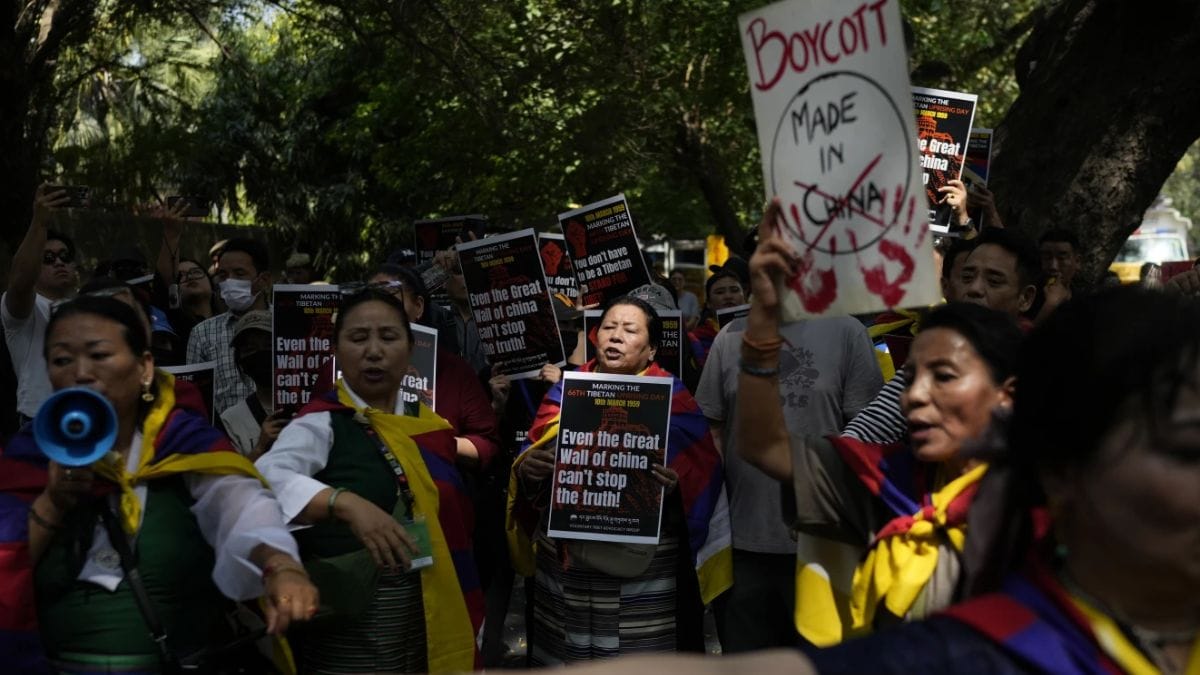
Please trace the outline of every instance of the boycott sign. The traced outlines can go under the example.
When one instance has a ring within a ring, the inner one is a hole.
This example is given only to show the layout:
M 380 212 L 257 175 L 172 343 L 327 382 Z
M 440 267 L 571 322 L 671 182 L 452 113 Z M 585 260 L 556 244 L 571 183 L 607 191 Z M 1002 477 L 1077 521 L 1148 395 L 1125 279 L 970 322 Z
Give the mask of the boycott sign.
M 275 285 L 273 289 L 272 309 L 273 317 L 272 352 L 273 377 L 272 375 L 274 409 L 295 409 L 309 402 L 315 386 L 323 374 L 331 382 L 334 371 L 333 346 L 333 315 L 342 297 L 337 286 L 323 285 Z
M 681 310 L 656 310 L 662 330 L 661 343 L 655 355 L 655 362 L 678 378 L 683 379 L 683 361 L 685 344 L 690 346 L 687 340 Z M 583 314 L 583 328 L 587 343 L 585 347 L 585 359 L 590 360 L 595 358 L 597 346 L 595 342 L 596 332 L 603 310 L 585 310 Z
M 782 314 L 786 321 L 827 313 L 858 314 L 894 307 L 933 304 L 939 297 L 934 271 L 915 145 L 916 136 L 898 0 L 873 0 L 856 4 L 841 0 L 784 0 L 738 17 L 748 69 L 768 198 L 776 195 L 782 203 L 782 236 L 800 255 L 797 271 L 783 283 Z
M 536 233 L 531 228 L 517 232 L 459 244 L 457 248 L 475 323 L 494 372 L 518 379 L 536 377 L 545 363 L 565 365 L 565 356 L 541 262 Z
M 584 305 L 598 304 L 610 298 L 616 297 L 648 283 L 650 279 L 624 195 L 619 195 L 557 215 L 564 234 L 570 261 L 574 268 Z
M 566 246 L 563 234 L 545 233 L 539 233 L 540 255 L 547 282 L 553 294 L 562 294 L 574 302 L 578 297 L 579 291 L 573 267 Z
M 943 195 L 937 191 L 951 180 L 961 179 L 964 161 L 977 99 L 976 95 L 942 90 L 913 87 L 913 101 L 917 119 L 918 145 L 931 226 L 935 232 L 948 233 L 951 228 L 952 208 L 939 207 Z
M 199 389 L 203 400 L 209 411 L 210 423 L 214 425 L 219 412 L 215 410 L 214 385 L 216 361 L 205 362 L 187 365 L 162 367 L 163 371 L 170 373 L 179 381 L 190 382 Z
M 418 263 L 432 261 L 436 252 L 451 249 L 459 238 L 464 241 L 469 240 L 468 232 L 473 232 L 477 238 L 482 238 L 487 222 L 485 216 L 478 214 L 454 216 L 439 219 L 421 220 L 414 222 L 415 247 Z
M 664 464 L 669 427 L 672 380 L 668 378 L 569 372 L 563 374 L 562 405 L 551 491 L 548 536 L 559 538 L 650 544 L 658 544 L 664 491 L 651 470 L 651 464 Z
M 402 396 L 406 403 L 420 402 L 433 410 L 436 398 L 436 372 L 437 330 L 420 324 L 411 323 L 414 341 L 410 356 L 408 369 L 402 381 Z

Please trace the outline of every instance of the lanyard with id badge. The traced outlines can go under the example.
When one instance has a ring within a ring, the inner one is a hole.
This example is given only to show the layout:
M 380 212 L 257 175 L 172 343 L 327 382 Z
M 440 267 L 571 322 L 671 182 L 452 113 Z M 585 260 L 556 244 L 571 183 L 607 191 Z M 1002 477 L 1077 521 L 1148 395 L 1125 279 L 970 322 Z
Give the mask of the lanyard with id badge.
M 395 474 L 397 487 L 397 506 L 392 514 L 402 525 L 415 542 L 418 552 L 411 558 L 410 572 L 432 566 L 433 562 L 432 548 L 428 526 L 424 514 L 414 513 L 415 500 L 406 474 L 395 456 L 371 426 L 364 424 L 364 431 L 377 447 Z

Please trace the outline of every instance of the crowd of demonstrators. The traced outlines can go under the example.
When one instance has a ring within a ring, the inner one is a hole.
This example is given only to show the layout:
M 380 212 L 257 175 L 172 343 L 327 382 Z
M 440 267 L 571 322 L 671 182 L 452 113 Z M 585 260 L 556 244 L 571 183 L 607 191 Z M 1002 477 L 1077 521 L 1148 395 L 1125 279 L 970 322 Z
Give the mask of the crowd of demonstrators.
M 154 211 L 164 235 L 154 269 L 136 248 L 117 246 L 81 281 L 73 242 L 48 227 L 66 194 L 41 188 L 0 305 L 21 422 L 29 422 L 54 390 L 83 385 L 103 395 L 116 410 L 115 451 L 89 467 L 65 467 L 43 457 L 29 423 L 4 443 L 0 464 L 0 624 L 0 648 L 22 672 L 135 672 L 253 658 L 252 637 L 286 634 L 301 672 L 441 672 L 502 664 L 509 600 L 524 576 L 528 665 L 556 665 L 648 652 L 704 651 L 702 619 L 709 608 L 730 669 L 776 663 L 802 673 L 802 660 L 739 653 L 799 646 L 821 672 L 1191 672 L 1199 667 L 1200 575 L 1194 562 L 1199 512 L 1194 414 L 1200 351 L 1200 271 L 1113 291 L 1081 284 L 1080 244 L 1070 230 L 1048 231 L 1037 243 L 1002 226 L 990 195 L 952 181 L 941 203 L 959 234 L 938 247 L 943 305 L 892 310 L 871 318 L 833 317 L 780 323 L 776 290 L 797 260 L 778 232 L 779 203 L 772 203 L 741 257 L 709 269 L 702 306 L 678 269 L 605 304 L 589 335 L 580 306 L 561 294 L 551 298 L 566 357 L 523 379 L 492 371 L 453 248 L 420 266 L 413 251 L 396 251 L 363 280 L 344 279 L 331 337 L 340 377 L 316 382 L 307 406 L 277 410 L 272 397 L 272 269 L 265 244 L 245 237 L 220 241 L 210 249 L 210 265 L 178 256 L 186 226 L 180 208 Z M 648 469 L 664 490 L 660 542 L 635 545 L 551 537 L 547 520 L 566 372 L 669 377 L 673 384 L 665 461 Z M 438 331 L 433 407 L 405 402 L 401 392 L 414 346 L 413 323 Z M 684 320 L 682 371 L 675 376 L 660 364 L 661 312 L 679 309 Z M 185 361 L 215 363 L 213 399 L 161 369 Z M 294 250 L 277 270 L 289 285 L 315 282 L 312 256 Z M 231 629 L 232 602 L 261 598 L 261 617 Z M 647 669 L 704 668 L 703 662 L 648 659 Z M 720 326 L 717 311 L 749 303 L 749 315 Z M 440 307 L 425 280 L 441 278 L 450 305 Z M 968 209 L 982 209 L 984 229 L 970 219 Z

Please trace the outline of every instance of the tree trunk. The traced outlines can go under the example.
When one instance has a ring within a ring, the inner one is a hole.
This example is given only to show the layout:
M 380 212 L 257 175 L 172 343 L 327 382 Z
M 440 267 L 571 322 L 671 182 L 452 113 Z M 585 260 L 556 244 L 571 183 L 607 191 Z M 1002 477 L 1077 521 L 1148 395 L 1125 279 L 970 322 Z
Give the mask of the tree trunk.
M 744 256 L 743 240 L 746 234 L 741 228 L 732 202 L 730 189 L 724 174 L 702 135 L 698 114 L 687 114 L 677 128 L 675 155 L 681 169 L 692 177 L 700 191 L 711 214 L 716 233 L 723 236 L 731 254 Z
M 1034 237 L 1054 226 L 1074 232 L 1082 244 L 1083 280 L 1097 280 L 1137 224 L 1186 150 L 1200 135 L 1200 4 L 1192 0 L 1166 0 L 1149 4 L 1133 0 L 1064 0 L 1054 5 L 1018 52 L 1016 64 L 1021 93 L 996 130 L 996 152 L 989 181 L 1006 225 Z

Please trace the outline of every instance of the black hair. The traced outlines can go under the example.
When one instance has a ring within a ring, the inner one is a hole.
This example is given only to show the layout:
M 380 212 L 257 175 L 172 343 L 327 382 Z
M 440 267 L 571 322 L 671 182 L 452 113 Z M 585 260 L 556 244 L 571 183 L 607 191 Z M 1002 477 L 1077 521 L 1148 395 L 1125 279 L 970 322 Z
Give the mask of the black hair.
M 1016 271 L 1019 284 L 1023 287 L 1031 285 L 1041 287 L 1043 274 L 1038 249 L 1029 238 L 1008 229 L 990 228 L 974 240 L 976 249 L 986 244 L 991 244 L 1001 247 L 1016 258 Z
M 423 280 L 416 270 L 410 267 L 392 263 L 386 263 L 379 265 L 374 274 L 380 274 L 396 278 L 405 284 L 415 295 L 423 300 L 424 310 L 427 314 L 430 310 L 431 304 L 430 295 Z M 410 317 L 410 320 L 420 322 L 423 317 Z
M 73 261 L 77 259 L 77 251 L 73 239 L 62 232 L 57 230 L 48 229 L 46 233 L 46 241 L 59 241 L 65 246 Z
M 1153 262 L 1146 262 L 1140 267 L 1139 274 L 1139 280 L 1145 280 L 1147 276 L 1153 269 L 1157 268 L 1162 269 L 1160 264 Z
M 705 305 L 707 306 L 712 287 L 715 283 L 721 279 L 728 278 L 734 279 L 742 289 L 744 296 L 747 290 L 742 278 L 738 273 L 731 269 L 721 267 L 714 271 L 712 275 L 706 280 L 705 287 Z
M 1039 239 L 1039 245 L 1047 243 L 1066 243 L 1070 245 L 1073 253 L 1078 254 L 1080 250 L 1080 246 L 1078 238 L 1075 234 L 1067 230 L 1060 228 L 1054 228 L 1045 232 Z
M 1077 296 L 1060 306 L 1026 338 L 1019 353 L 1013 413 L 1008 425 L 1006 442 L 998 447 L 973 507 L 967 554 L 971 593 L 993 590 L 1010 570 L 1022 565 L 1035 536 L 1030 511 L 1047 503 L 1039 478 L 1045 473 L 1074 475 L 1101 459 L 1100 451 L 1110 432 L 1129 419 L 1154 443 L 1159 443 L 1182 389 L 1195 385 L 1200 356 L 1200 301 L 1192 297 L 1129 286 L 1105 288 L 1091 294 Z M 1042 544 L 1053 547 L 1053 537 Z
M 977 239 L 949 238 L 950 243 L 944 248 L 941 272 L 941 278 L 948 280 L 950 279 L 954 262 L 957 257 L 965 253 L 972 251 L 977 245 Z
M 244 237 L 235 237 L 227 240 L 221 248 L 220 257 L 232 252 L 239 252 L 247 254 L 251 259 L 257 273 L 269 272 L 270 268 L 269 252 L 265 244 L 257 240 Z
M 56 306 L 47 324 L 45 334 L 47 339 L 57 324 L 67 317 L 82 315 L 94 315 L 112 320 L 122 325 L 125 342 L 133 353 L 139 357 L 149 349 L 149 338 L 147 324 L 134 308 L 125 303 L 110 297 L 86 295 L 80 295 L 74 299 Z M 48 353 L 49 340 L 44 340 L 43 349 L 43 357 Z
M 604 304 L 598 325 L 602 324 L 604 318 L 612 308 L 621 305 L 628 305 L 636 307 L 644 314 L 647 320 L 648 340 L 651 347 L 657 349 L 661 346 L 662 334 L 661 322 L 655 309 L 647 302 L 639 298 L 627 295 L 623 295 L 612 299 Z
M 391 293 L 381 289 L 366 287 L 350 295 L 343 296 L 334 319 L 334 343 L 337 343 L 344 325 L 344 319 L 355 307 L 371 301 L 378 301 L 388 305 L 397 311 L 402 321 L 410 347 L 414 342 L 413 333 L 407 313 L 401 300 Z
M 1007 314 L 972 303 L 954 302 L 937 307 L 921 320 L 921 332 L 941 327 L 956 332 L 968 341 L 976 353 L 987 365 L 994 384 L 1001 385 L 1015 373 L 1019 348 L 1023 336 L 1015 321 Z

